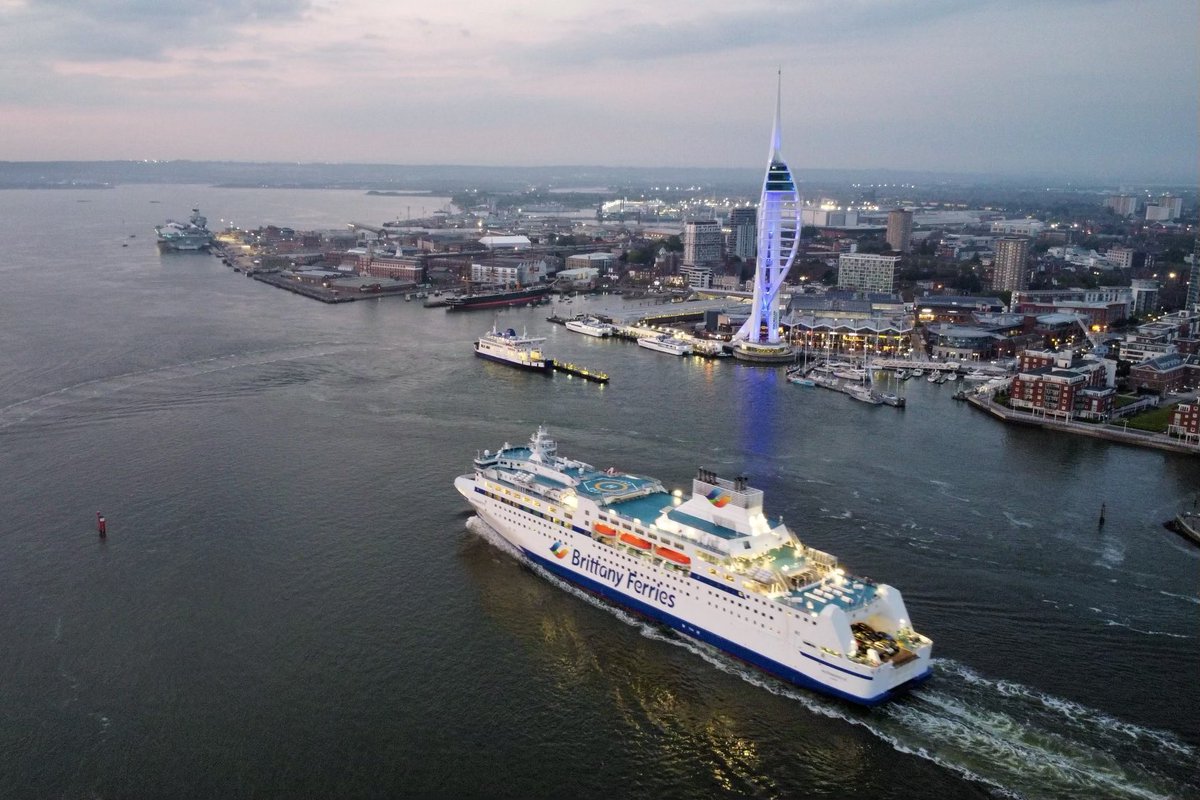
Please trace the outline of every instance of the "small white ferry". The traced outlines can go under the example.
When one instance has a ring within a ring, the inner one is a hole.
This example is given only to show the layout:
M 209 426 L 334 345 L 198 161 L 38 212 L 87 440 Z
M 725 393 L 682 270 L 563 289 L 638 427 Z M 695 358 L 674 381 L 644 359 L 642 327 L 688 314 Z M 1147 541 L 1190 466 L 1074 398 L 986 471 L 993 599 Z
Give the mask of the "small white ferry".
M 693 350 L 692 345 L 688 342 L 667 334 L 639 338 L 637 344 L 642 347 L 653 350 L 679 356 L 690 355 Z
M 565 326 L 568 330 L 590 336 L 601 338 L 611 336 L 614 330 L 612 325 L 604 322 L 595 317 L 576 317 L 566 322 Z
M 478 357 L 528 370 L 543 372 L 551 372 L 555 366 L 553 360 L 545 357 L 541 347 L 544 337 L 530 337 L 526 335 L 518 335 L 512 327 L 501 332 L 495 326 L 491 331 L 483 335 L 474 344 L 475 353 Z
M 482 451 L 475 459 L 473 471 L 455 478 L 455 486 L 482 520 L 532 560 L 552 574 L 796 684 L 867 705 L 880 703 L 929 676 L 932 641 L 914 629 L 900 592 L 891 586 L 847 573 L 833 555 L 808 546 L 780 519 L 765 515 L 762 491 L 751 487 L 746 476 L 727 480 L 701 468 L 691 484 L 690 494 L 668 491 L 657 479 L 597 468 L 558 455 L 556 443 L 540 427 L 527 444 Z

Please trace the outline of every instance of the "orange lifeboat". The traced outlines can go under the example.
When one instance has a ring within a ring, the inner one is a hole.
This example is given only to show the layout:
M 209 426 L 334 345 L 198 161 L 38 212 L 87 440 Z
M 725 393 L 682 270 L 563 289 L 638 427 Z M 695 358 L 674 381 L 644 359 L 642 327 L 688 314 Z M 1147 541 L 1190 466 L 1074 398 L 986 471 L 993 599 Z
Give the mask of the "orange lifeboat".
M 690 566 L 691 561 L 690 557 L 676 550 L 661 546 L 655 546 L 655 554 L 675 564 L 682 566 Z
M 616 529 L 603 523 L 597 522 L 593 527 L 595 532 L 601 536 L 606 538 L 610 538 L 615 536 L 617 532 Z
M 630 533 L 622 533 L 619 538 L 621 542 L 641 550 L 649 550 L 652 544 L 647 540 Z

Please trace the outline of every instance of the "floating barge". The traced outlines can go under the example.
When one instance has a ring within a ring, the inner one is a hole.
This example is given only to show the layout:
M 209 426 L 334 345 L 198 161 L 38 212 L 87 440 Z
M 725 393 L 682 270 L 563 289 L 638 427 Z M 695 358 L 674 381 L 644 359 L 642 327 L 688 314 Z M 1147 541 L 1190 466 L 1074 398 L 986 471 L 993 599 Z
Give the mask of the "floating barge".
M 566 362 L 553 361 L 553 370 L 564 373 L 597 383 L 604 384 L 609 382 L 608 374 Z

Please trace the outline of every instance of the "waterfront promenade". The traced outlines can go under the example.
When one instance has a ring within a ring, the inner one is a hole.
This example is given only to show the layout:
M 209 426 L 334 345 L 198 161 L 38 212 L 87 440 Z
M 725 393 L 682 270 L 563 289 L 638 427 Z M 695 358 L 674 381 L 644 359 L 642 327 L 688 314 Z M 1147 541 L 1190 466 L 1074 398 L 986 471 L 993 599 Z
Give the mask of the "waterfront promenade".
M 1007 423 L 1018 424 L 1108 440 L 1130 445 L 1153 448 L 1192 455 L 1200 455 L 1200 444 L 1194 444 L 1167 435 L 1101 423 L 1087 423 L 1039 414 L 1034 414 L 1012 409 L 995 402 L 989 397 L 968 392 L 966 399 L 969 404 Z

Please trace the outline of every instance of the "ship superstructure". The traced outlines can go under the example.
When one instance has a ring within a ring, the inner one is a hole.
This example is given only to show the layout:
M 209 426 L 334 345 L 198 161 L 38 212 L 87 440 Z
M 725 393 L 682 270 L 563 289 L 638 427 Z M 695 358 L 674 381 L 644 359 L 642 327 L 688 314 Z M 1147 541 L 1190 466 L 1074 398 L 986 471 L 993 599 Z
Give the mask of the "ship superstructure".
M 542 350 L 543 337 L 531 337 L 524 333 L 519 336 L 512 327 L 502 331 L 494 326 L 491 331 L 481 336 L 474 344 L 475 354 L 481 358 L 533 371 L 548 373 L 554 369 L 553 359 L 546 358 Z
M 164 224 L 156 227 L 157 241 L 160 247 L 165 250 L 188 251 L 196 251 L 206 249 L 212 244 L 214 237 L 211 231 L 207 230 L 207 218 L 200 214 L 199 208 L 194 208 L 188 222 L 184 223 L 169 220 Z
M 763 510 L 763 492 L 750 486 L 746 477 L 727 480 L 701 468 L 692 482 L 691 493 L 670 492 L 656 479 L 607 470 L 557 455 L 557 445 L 541 427 L 524 446 L 507 445 L 477 455 L 473 473 L 457 477 L 455 486 L 487 524 L 551 573 L 755 665 L 786 680 L 863 704 L 876 704 L 929 675 L 932 641 L 914 630 L 898 589 L 845 573 L 834 556 L 803 544 L 781 519 L 770 519 Z

